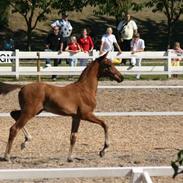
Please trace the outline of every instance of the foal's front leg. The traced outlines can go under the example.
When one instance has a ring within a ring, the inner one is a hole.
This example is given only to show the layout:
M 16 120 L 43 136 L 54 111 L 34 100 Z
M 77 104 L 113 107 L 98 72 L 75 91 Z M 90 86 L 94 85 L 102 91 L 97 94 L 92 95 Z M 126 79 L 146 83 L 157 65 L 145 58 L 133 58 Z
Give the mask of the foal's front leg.
M 88 114 L 84 114 L 82 117 L 83 120 L 86 120 L 90 122 L 98 124 L 103 128 L 105 137 L 103 149 L 101 150 L 99 154 L 101 158 L 102 157 L 104 156 L 106 151 L 109 146 L 109 142 L 108 131 L 108 126 L 104 123 L 105 122 L 99 119 L 92 113 L 86 113 Z
M 70 142 L 70 147 L 68 156 L 67 160 L 68 162 L 72 162 L 73 161 L 72 154 L 74 146 L 76 141 L 78 129 L 80 124 L 80 119 L 76 117 L 72 117 L 72 125 L 71 129 Z

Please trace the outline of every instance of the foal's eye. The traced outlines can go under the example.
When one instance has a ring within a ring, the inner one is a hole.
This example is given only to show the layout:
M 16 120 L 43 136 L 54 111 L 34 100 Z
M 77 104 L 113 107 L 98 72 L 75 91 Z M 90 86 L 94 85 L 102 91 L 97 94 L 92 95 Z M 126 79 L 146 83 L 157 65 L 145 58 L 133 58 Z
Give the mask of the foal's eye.
M 107 65 L 107 68 L 111 68 L 112 66 L 111 65 Z

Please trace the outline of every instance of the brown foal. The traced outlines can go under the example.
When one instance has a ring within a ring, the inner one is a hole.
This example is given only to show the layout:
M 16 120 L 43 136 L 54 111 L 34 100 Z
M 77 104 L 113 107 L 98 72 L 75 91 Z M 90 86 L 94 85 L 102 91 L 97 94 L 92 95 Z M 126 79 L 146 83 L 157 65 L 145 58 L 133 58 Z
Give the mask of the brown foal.
M 18 88 L 22 88 L 21 89 L 18 95 L 19 98 L 20 110 L 11 111 L 11 115 L 16 122 L 10 129 L 8 142 L 5 153 L 5 160 L 10 160 L 10 153 L 14 139 L 21 128 L 23 130 L 25 137 L 25 141 L 22 146 L 24 147 L 29 140 L 30 140 L 30 136 L 28 132 L 24 127 L 27 122 L 32 118 L 43 111 L 45 111 L 60 115 L 68 116 L 72 116 L 72 123 L 70 139 L 70 147 L 68 156 L 67 160 L 72 162 L 72 156 L 73 148 L 75 144 L 78 130 L 81 120 L 85 120 L 93 123 L 98 124 L 104 129 L 105 138 L 104 142 L 104 146 L 100 152 L 100 157 L 104 156 L 105 152 L 109 145 L 108 136 L 108 128 L 104 121 L 99 119 L 95 116 L 93 112 L 96 106 L 96 95 L 98 83 L 98 79 L 101 77 L 107 77 L 118 82 L 123 82 L 123 77 L 119 71 L 115 67 L 110 60 L 106 58 L 107 53 L 89 64 L 82 73 L 79 78 L 77 82 L 61 87 L 51 85 L 44 83 L 38 82 L 25 85 L 16 85 L 12 84 L 0 83 L 0 94 L 6 94 Z

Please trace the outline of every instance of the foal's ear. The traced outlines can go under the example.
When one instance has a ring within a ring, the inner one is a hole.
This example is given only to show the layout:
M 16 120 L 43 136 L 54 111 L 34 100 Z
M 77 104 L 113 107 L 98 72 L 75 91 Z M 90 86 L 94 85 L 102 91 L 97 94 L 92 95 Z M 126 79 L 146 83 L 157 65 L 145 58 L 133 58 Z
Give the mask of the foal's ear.
M 98 58 L 97 57 L 97 61 L 101 62 L 102 61 L 107 57 L 108 53 L 107 51 L 106 53 Z

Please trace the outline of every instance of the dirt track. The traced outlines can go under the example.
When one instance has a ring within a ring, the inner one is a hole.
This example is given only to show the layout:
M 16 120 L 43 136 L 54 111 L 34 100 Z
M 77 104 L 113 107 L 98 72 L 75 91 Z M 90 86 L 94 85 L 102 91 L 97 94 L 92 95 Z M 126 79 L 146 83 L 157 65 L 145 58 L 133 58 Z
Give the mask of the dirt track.
M 169 166 L 171 161 L 176 158 L 177 149 L 183 149 L 183 116 L 177 117 L 102 117 L 109 126 L 110 142 L 110 147 L 104 158 L 99 158 L 98 153 L 103 144 L 103 132 L 100 127 L 85 121 L 81 123 L 76 146 L 73 152 L 77 157 L 73 163 L 66 163 L 67 152 L 69 148 L 70 122 L 70 118 L 62 117 L 35 118 L 28 123 L 27 127 L 33 138 L 27 149 L 20 151 L 20 145 L 23 140 L 23 133 L 19 133 L 15 141 L 12 151 L 12 163 L 0 161 L 0 168 L 18 168 L 61 167 L 77 167 L 128 166 L 160 166 L 164 165 Z M 108 89 L 100 89 L 97 94 L 97 106 L 96 111 L 183 111 L 183 89 L 120 89 L 116 90 Z M 0 96 L 0 112 L 6 112 L 18 108 L 17 95 L 17 90 L 6 96 Z M 8 130 L 12 123 L 12 118 L 0 118 L 0 157 L 2 159 L 8 136 Z M 78 179 L 53 180 L 49 180 L 23 181 L 26 182 L 62 182 L 66 183 L 79 182 L 116 182 L 127 182 L 130 180 L 117 178 L 115 179 L 110 178 L 90 179 Z M 127 85 L 183 85 L 183 81 L 177 81 L 171 80 L 169 81 L 133 81 L 131 82 L 127 81 L 122 84 Z M 183 182 L 183 177 L 179 176 L 174 182 L 171 178 L 157 178 L 152 180 L 159 183 Z

